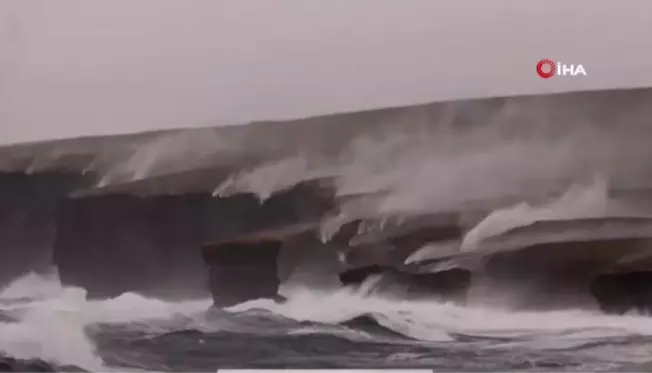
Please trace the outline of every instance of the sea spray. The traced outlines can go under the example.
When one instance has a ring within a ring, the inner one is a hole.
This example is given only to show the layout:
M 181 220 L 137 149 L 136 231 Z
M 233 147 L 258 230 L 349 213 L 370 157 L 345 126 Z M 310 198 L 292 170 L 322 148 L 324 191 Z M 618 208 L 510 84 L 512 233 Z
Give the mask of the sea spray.
M 56 276 L 29 274 L 12 283 L 0 293 L 0 299 L 26 298 L 31 300 L 0 305 L 0 310 L 19 316 L 17 321 L 8 323 L 0 322 L 0 351 L 17 358 L 38 358 L 64 365 L 69 364 L 95 371 L 108 370 L 96 349 L 95 344 L 87 334 L 86 327 L 98 323 L 127 323 L 139 321 L 166 320 L 178 314 L 191 316 L 203 312 L 212 304 L 209 300 L 204 300 L 172 303 L 154 299 L 148 299 L 136 294 L 126 293 L 116 298 L 98 301 L 86 301 L 86 290 L 61 286 Z

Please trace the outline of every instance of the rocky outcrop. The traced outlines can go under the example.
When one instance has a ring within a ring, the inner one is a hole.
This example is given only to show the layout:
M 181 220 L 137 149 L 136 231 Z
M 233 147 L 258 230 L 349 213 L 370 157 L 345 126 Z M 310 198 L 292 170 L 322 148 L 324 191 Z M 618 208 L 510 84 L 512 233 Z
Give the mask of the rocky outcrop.
M 355 268 L 344 271 L 339 274 L 339 279 L 343 286 L 359 286 L 366 281 L 369 277 L 374 276 L 380 275 L 391 272 L 393 269 L 393 267 L 378 265 L 377 264 L 368 266 Z
M 421 226 L 415 227 L 394 233 L 389 233 L 371 241 L 354 239 L 351 243 L 355 246 L 350 251 L 349 257 L 352 262 L 356 255 L 361 253 L 382 250 L 386 251 L 386 260 L 395 264 L 402 264 L 412 253 L 428 244 L 433 243 L 457 239 L 461 239 L 463 233 L 461 228 L 454 221 L 449 224 L 444 226 Z
M 382 279 L 375 283 L 371 282 L 364 288 L 379 292 L 438 296 L 442 299 L 451 298 L 445 293 L 449 290 L 456 294 L 451 297 L 457 300 L 465 299 L 472 304 L 491 305 L 516 309 L 545 310 L 581 307 L 590 308 L 597 302 L 603 310 L 620 313 L 629 310 L 649 311 L 652 297 L 644 289 L 650 285 L 642 280 L 652 268 L 652 242 L 649 237 L 652 221 L 648 218 L 593 218 L 568 221 L 540 221 L 524 227 L 518 227 L 480 242 L 474 250 L 461 251 L 452 239 L 461 235 L 458 229 L 440 227 L 429 231 L 428 226 L 404 235 L 388 235 L 359 251 L 354 248 L 348 254 L 349 269 L 340 273 L 340 281 L 345 285 L 361 286 L 370 276 L 377 275 Z M 402 266 L 400 260 L 412 250 L 399 250 L 444 240 L 445 245 L 432 247 L 439 252 Z M 374 249 L 379 247 L 392 255 L 372 255 Z M 620 274 L 607 274 L 616 271 Z
M 601 310 L 606 313 L 611 314 L 623 314 L 627 312 L 632 311 L 648 315 L 652 314 L 652 271 L 641 272 L 637 271 L 635 272 L 613 273 L 607 273 L 599 275 L 591 282 L 590 291 L 598 303 Z
M 599 299 L 593 297 L 597 294 L 591 290 L 593 278 L 618 267 L 621 260 L 644 249 L 649 242 L 645 239 L 633 238 L 620 238 L 622 239 L 589 240 L 545 243 L 528 246 L 515 250 L 490 254 L 482 259 L 483 263 L 474 273 L 473 282 L 471 289 L 471 297 L 481 303 L 505 306 L 514 309 L 546 310 L 587 307 Z
M 339 277 L 344 286 L 350 286 L 359 287 L 372 276 L 378 276 L 376 282 L 369 285 L 368 292 L 389 296 L 396 296 L 402 299 L 433 299 L 443 301 L 465 302 L 467 292 L 471 282 L 472 272 L 462 269 L 454 269 L 431 273 L 408 272 L 394 267 L 385 267 L 376 265 L 344 271 Z
M 87 178 L 79 174 L 60 172 L 44 172 L 31 174 L 19 172 L 12 173 L 0 173 L 0 287 L 19 276 L 28 272 L 44 270 L 52 264 L 52 246 L 54 242 L 56 231 L 56 212 L 58 204 L 73 190 L 86 184 Z
M 411 273 L 399 272 L 395 274 L 395 281 L 403 286 L 408 297 L 417 299 L 430 298 L 434 298 L 443 301 L 451 301 L 461 303 L 465 302 L 472 276 L 472 272 L 462 269 L 457 268 L 449 270 L 431 273 L 427 272 L 419 273 Z
M 58 218 L 59 224 L 54 256 L 62 283 L 86 288 L 90 297 L 114 297 L 124 292 L 133 291 L 164 297 L 181 297 L 205 295 L 207 275 L 198 250 L 204 243 L 222 240 L 263 229 L 297 222 L 314 220 L 330 208 L 330 201 L 324 198 L 316 185 L 300 185 L 283 193 L 279 193 L 261 204 L 254 195 L 242 194 L 227 198 L 215 198 L 209 193 L 140 196 L 125 194 L 94 195 L 66 200 L 59 210 Z
M 277 299 L 280 282 L 278 274 L 277 258 L 284 242 L 274 239 L 261 239 L 248 241 L 230 241 L 205 245 L 202 250 L 203 257 L 208 268 L 208 280 L 209 288 L 213 296 L 214 305 L 220 307 L 227 307 L 247 301 L 262 298 Z
M 301 251 L 313 252 L 315 248 L 305 244 L 315 243 L 315 224 L 296 224 L 277 229 L 264 230 L 225 240 L 211 242 L 203 245 L 201 250 L 203 259 L 208 269 L 208 284 L 214 300 L 214 305 L 218 307 L 227 307 L 247 301 L 264 298 L 280 301 L 285 299 L 280 293 L 280 284 L 288 279 L 288 274 L 294 271 L 298 264 L 296 254 Z
M 208 203 L 212 202 L 210 196 L 195 195 L 173 196 L 160 196 L 153 198 L 143 198 L 124 195 L 112 195 L 95 198 L 75 199 L 66 200 L 59 209 L 59 227 L 54 250 L 54 260 L 59 269 L 61 283 L 86 288 L 89 297 L 113 297 L 128 291 L 139 291 L 152 295 L 174 295 L 178 292 L 186 293 L 202 289 L 204 273 L 200 258 L 193 249 L 201 245 L 203 232 L 202 215 Z
M 591 282 L 602 273 L 645 271 L 652 268 L 650 231 L 652 220 L 648 218 L 606 218 L 599 218 L 551 221 L 539 221 L 528 226 L 515 228 L 500 235 L 488 238 L 480 242 L 476 248 L 458 254 L 444 260 L 449 265 L 457 265 L 474 272 L 469 298 L 472 303 L 486 304 L 517 309 L 544 310 L 593 307 L 596 302 L 591 291 Z
M 62 366 L 49 363 L 40 359 L 19 359 L 2 355 L 0 353 L 0 372 L 78 372 L 86 372 L 86 371 L 76 366 L 66 365 Z
M 373 221 L 357 220 L 345 225 L 333 239 L 344 247 L 344 262 L 347 269 L 361 268 L 376 265 L 387 267 L 401 266 L 409 256 L 419 249 L 430 243 L 461 239 L 464 230 L 459 226 L 456 214 L 443 214 L 432 216 L 415 216 L 408 218 L 389 218 L 377 219 Z M 368 228 L 369 224 L 373 228 Z
M 349 245 L 345 252 L 343 265 L 346 269 L 339 273 L 339 279 L 343 286 L 361 287 L 371 276 L 378 277 L 377 281 L 369 286 L 368 290 L 373 293 L 412 298 L 432 298 L 442 300 L 463 302 L 471 279 L 471 271 L 459 269 L 432 272 L 419 272 L 419 266 L 404 266 L 406 258 L 420 248 L 430 243 L 461 238 L 462 230 L 457 223 L 457 216 L 453 216 L 415 217 L 408 219 L 399 219 L 395 223 L 385 221 L 376 229 L 368 230 L 362 233 L 347 226 L 347 233 L 353 235 L 348 241 Z M 359 227 L 364 223 L 359 221 L 348 224 Z

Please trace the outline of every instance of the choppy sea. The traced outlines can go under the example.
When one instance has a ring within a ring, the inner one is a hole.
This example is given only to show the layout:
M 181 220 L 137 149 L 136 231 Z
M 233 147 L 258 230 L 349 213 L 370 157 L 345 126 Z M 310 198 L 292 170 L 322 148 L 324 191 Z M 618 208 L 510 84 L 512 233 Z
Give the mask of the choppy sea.
M 213 371 L 220 368 L 425 368 L 441 371 L 588 371 L 639 370 L 652 360 L 652 318 L 637 315 L 609 316 L 584 311 L 518 312 L 485 308 L 467 308 L 444 303 L 393 300 L 363 296 L 349 288 L 325 294 L 297 290 L 286 304 L 278 304 L 268 300 L 250 301 L 225 310 L 211 309 L 209 300 L 169 302 L 127 293 L 116 298 L 100 301 L 85 301 L 83 289 L 61 287 L 56 278 L 31 274 L 17 280 L 0 294 L 0 350 L 5 358 L 24 359 L 39 359 L 57 369 L 99 371 Z

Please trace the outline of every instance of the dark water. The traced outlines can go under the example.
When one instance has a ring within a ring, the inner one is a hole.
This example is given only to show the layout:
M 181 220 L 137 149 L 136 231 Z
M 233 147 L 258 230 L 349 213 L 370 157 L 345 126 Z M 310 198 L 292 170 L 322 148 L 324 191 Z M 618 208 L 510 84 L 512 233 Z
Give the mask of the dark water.
M 328 294 L 298 293 L 283 305 L 265 300 L 249 302 L 224 311 L 209 309 L 209 301 L 165 302 L 129 294 L 106 301 L 84 301 L 82 290 L 57 287 L 50 279 L 34 277 L 23 279 L 7 292 L 32 292 L 33 300 L 4 297 L 0 327 L 0 369 L 37 371 L 82 369 L 93 371 L 214 371 L 219 368 L 427 368 L 439 371 L 590 371 L 642 370 L 652 351 L 652 319 L 636 315 L 606 316 L 584 311 L 542 312 L 513 312 L 425 302 L 408 302 L 365 297 L 349 290 Z
M 304 335 L 262 335 L 254 333 L 220 332 L 207 333 L 191 330 L 152 335 L 142 332 L 126 331 L 121 327 L 107 327 L 96 336 L 103 357 L 111 366 L 172 371 L 210 371 L 220 367 L 225 368 L 426 368 L 444 371 L 456 370 L 465 371 L 517 370 L 521 371 L 556 370 L 561 371 L 606 368 L 612 364 L 600 360 L 575 357 L 572 351 L 547 353 L 506 348 L 486 350 L 473 348 L 479 344 L 506 342 L 510 340 L 497 340 L 460 336 L 458 343 L 421 343 L 403 338 L 388 339 L 378 336 L 376 340 L 359 340 L 317 332 Z M 594 346 L 618 343 L 633 343 L 646 341 L 604 340 Z

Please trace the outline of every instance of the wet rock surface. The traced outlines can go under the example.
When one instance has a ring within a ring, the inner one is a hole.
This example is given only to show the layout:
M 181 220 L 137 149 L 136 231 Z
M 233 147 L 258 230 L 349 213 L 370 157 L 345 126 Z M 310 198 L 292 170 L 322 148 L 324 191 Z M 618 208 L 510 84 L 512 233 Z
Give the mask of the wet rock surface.
M 30 174 L 20 172 L 0 173 L 0 247 L 0 288 L 11 280 L 28 272 L 46 269 L 51 264 L 52 248 L 57 230 L 56 211 L 60 202 L 74 189 L 86 185 L 87 179 L 83 176 L 75 173 L 57 172 L 45 172 Z
M 262 203 L 254 195 L 244 194 L 223 199 L 214 197 L 209 193 L 175 195 L 139 196 L 117 194 L 67 199 L 59 210 L 58 219 L 59 227 L 54 249 L 54 261 L 58 268 L 62 283 L 87 288 L 89 297 L 113 297 L 128 291 L 173 298 L 178 294 L 202 296 L 207 294 L 206 283 L 209 277 L 199 252 L 202 244 L 276 226 L 314 219 L 330 207 L 329 201 L 320 194 L 316 194 L 313 186 L 300 186 L 279 194 Z
M 643 314 L 652 315 L 652 271 L 647 272 L 637 272 L 609 273 L 600 275 L 595 278 L 591 284 L 590 291 L 597 301 L 602 311 L 611 314 L 623 314 L 630 311 L 637 312 Z
M 215 306 L 222 307 L 227 307 L 251 300 L 262 298 L 277 298 L 280 282 L 278 274 L 277 259 L 283 244 L 281 240 L 270 240 L 229 242 L 205 245 L 202 250 L 205 261 L 208 267 L 209 287 L 212 294 Z

